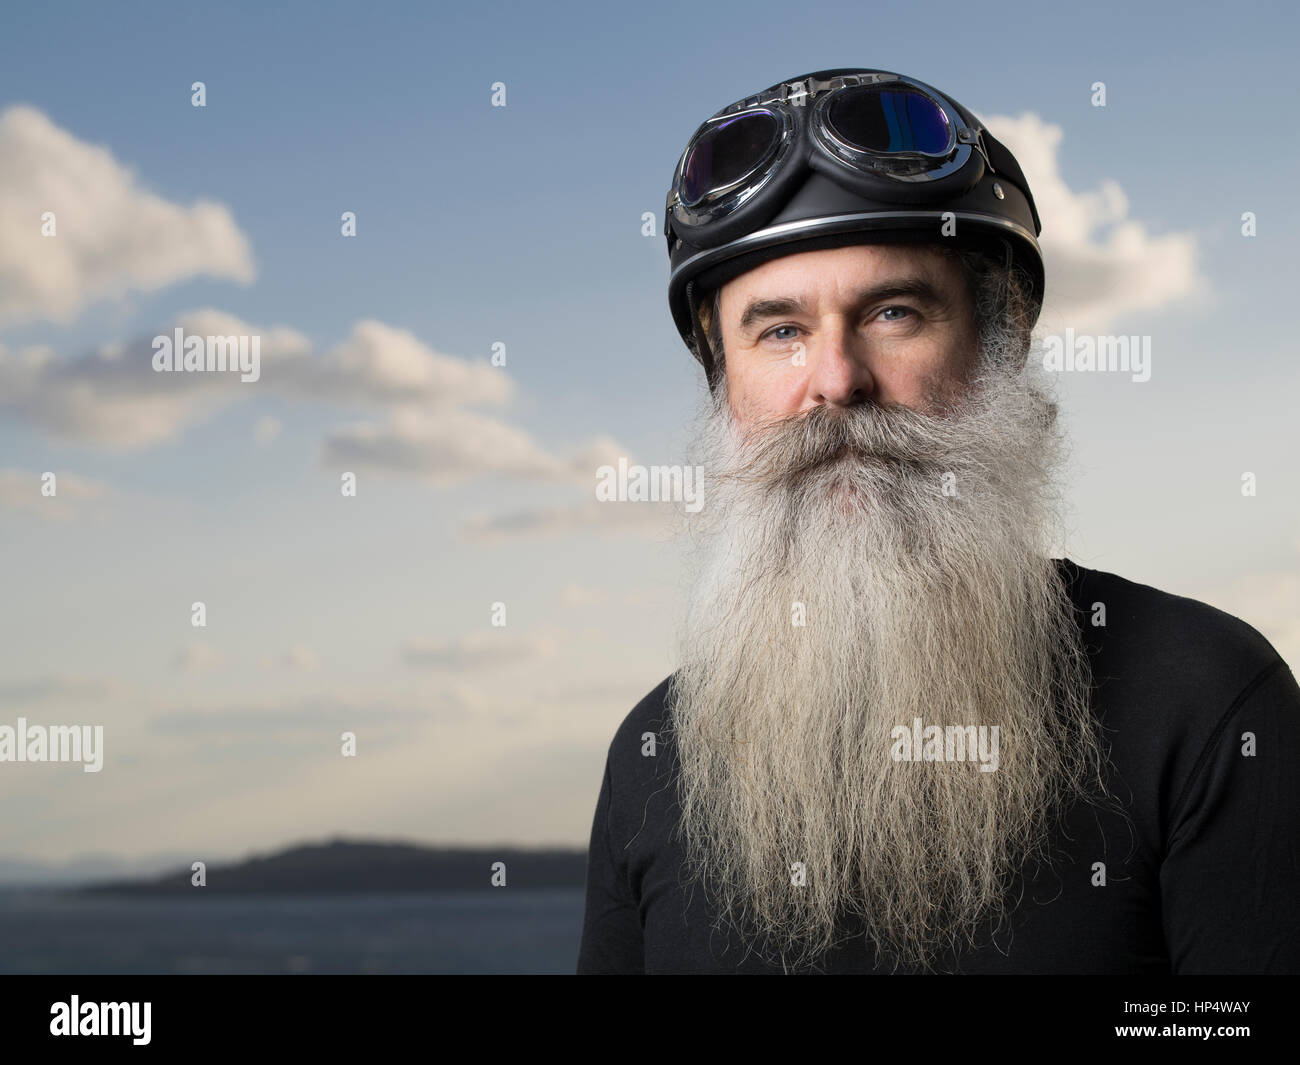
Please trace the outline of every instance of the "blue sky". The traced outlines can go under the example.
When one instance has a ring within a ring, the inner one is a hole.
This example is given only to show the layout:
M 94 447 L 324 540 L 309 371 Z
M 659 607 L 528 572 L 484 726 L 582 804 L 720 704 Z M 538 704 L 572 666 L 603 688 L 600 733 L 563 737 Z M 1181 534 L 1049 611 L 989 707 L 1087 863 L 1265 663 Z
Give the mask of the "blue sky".
M 641 235 L 644 211 L 661 220 L 667 183 L 687 136 L 715 109 L 783 78 L 837 65 L 891 68 L 931 83 L 976 111 L 1020 156 L 1040 204 L 1050 292 L 1043 325 L 1152 336 L 1152 380 L 1062 375 L 1059 388 L 1075 444 L 1068 553 L 1081 563 L 1212 602 L 1256 624 L 1294 665 L 1300 660 L 1300 489 L 1292 398 L 1300 381 L 1291 315 L 1299 216 L 1294 207 L 1294 7 L 1105 4 L 1049 9 L 1037 4 L 318 4 L 140 5 L 56 4 L 6 13 L 0 63 L 0 221 L 11 237 L 85 168 L 102 166 L 125 198 L 92 204 L 60 310 L 32 257 L 0 252 L 0 369 L 45 349 L 55 361 L 21 404 L 0 391 L 0 530 L 7 604 L 0 619 L 0 718 L 105 723 L 108 747 L 101 775 L 55 766 L 0 766 L 0 797 L 28 815 L 0 832 L 0 852 L 56 860 L 87 851 L 233 853 L 338 831 L 442 841 L 586 842 L 605 746 L 632 704 L 671 670 L 679 578 L 676 553 L 655 520 L 585 519 L 582 455 L 625 454 L 645 463 L 676 462 L 702 383 L 668 316 L 663 237 Z M 139 356 L 140 341 L 204 310 L 292 335 L 344 375 L 369 358 L 363 400 L 304 371 L 306 384 L 199 395 L 153 406 L 124 389 L 108 412 L 81 394 L 105 345 Z M 479 433 L 493 459 L 451 455 L 415 474 L 381 461 L 361 473 L 359 497 L 343 504 L 329 446 L 369 433 L 410 444 L 386 376 L 484 361 L 497 341 L 507 345 L 508 400 L 436 400 Z M 555 510 L 552 532 L 489 538 L 473 534 L 474 520 Z M 175 232 L 119 224 L 149 196 L 164 201 Z M 52 505 L 23 494 L 46 469 L 83 486 Z M 362 755 L 344 766 L 335 742 L 341 728 L 360 729 Z M 1081 276 L 1101 277 L 1106 292 L 1086 306 L 1067 294 Z M 508 632 L 487 627 L 494 601 L 510 604 Z M 1259 496 L 1243 500 L 1237 486 L 1242 470 L 1258 474 Z M 189 626 L 190 601 L 208 602 L 208 629 Z M 340 212 L 356 211 L 358 236 L 339 236 Z M 197 202 L 216 204 L 220 219 L 201 229 Z M 1241 212 L 1256 212 L 1259 236 L 1241 237 Z M 207 107 L 190 106 L 193 81 L 206 83 Z M 1107 107 L 1090 106 L 1093 82 L 1106 82 Z M 507 107 L 490 107 L 492 83 L 506 84 Z M 44 117 L 3 127 L 18 107 Z M 489 656 L 475 640 L 508 636 Z

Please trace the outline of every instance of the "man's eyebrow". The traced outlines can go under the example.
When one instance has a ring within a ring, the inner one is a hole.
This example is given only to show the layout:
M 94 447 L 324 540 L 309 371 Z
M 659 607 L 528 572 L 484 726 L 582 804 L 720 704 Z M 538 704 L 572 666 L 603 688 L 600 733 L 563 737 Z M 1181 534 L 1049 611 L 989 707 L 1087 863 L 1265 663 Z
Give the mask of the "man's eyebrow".
M 860 290 L 854 297 L 854 303 L 867 304 L 883 299 L 909 297 L 930 305 L 942 304 L 944 300 L 940 293 L 931 282 L 921 277 L 901 277 Z M 776 297 L 755 299 L 748 304 L 741 316 L 739 327 L 741 332 L 748 333 L 758 324 L 771 318 L 808 312 L 806 306 L 800 298 Z

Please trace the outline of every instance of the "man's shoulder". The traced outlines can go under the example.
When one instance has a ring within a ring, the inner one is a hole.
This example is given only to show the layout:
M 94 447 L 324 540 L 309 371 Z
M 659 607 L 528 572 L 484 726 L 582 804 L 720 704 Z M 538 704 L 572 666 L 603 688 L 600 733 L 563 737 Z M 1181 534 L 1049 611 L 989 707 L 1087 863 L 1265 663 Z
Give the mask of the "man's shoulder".
M 638 763 L 647 744 L 660 745 L 667 727 L 670 690 L 675 674 L 670 674 L 642 698 L 625 717 L 616 731 L 609 749 L 609 761 L 612 769 L 631 764 L 635 758 Z
M 1090 569 L 1070 563 L 1078 573 L 1073 589 L 1081 612 L 1085 643 L 1102 651 L 1108 672 L 1124 677 L 1149 676 L 1162 685 L 1182 687 L 1203 697 L 1216 694 L 1232 697 L 1261 673 L 1282 660 L 1268 639 L 1246 621 L 1208 603 L 1101 570 Z
M 610 792 L 609 830 L 612 838 L 628 841 L 639 837 L 649 823 L 657 833 L 664 822 L 665 811 L 655 798 L 665 796 L 674 771 L 675 762 L 668 734 L 668 705 L 671 695 L 672 674 L 657 685 L 641 699 L 623 719 L 608 748 L 607 769 Z

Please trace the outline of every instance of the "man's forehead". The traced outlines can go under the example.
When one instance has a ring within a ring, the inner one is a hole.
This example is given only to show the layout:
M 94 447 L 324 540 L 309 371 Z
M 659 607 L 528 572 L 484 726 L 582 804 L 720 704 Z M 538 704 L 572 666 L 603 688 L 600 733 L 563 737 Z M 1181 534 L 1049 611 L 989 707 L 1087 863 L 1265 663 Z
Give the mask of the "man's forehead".
M 727 282 L 721 290 L 722 298 L 728 302 L 755 297 L 793 297 L 804 291 L 816 292 L 830 281 L 855 287 L 866 287 L 901 276 L 918 277 L 938 283 L 944 275 L 949 258 L 946 248 L 930 244 L 866 244 L 839 248 L 800 252 L 770 260 Z

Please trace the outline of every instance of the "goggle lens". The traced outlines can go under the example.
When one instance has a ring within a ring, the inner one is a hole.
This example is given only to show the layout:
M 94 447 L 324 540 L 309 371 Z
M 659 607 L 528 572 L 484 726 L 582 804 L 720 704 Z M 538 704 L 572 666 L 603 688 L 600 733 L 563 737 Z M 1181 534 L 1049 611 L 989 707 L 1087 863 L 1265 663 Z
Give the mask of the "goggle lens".
M 826 122 L 839 138 L 858 150 L 876 153 L 916 152 L 939 155 L 947 151 L 950 143 L 950 129 L 947 117 L 941 107 L 928 96 L 910 88 L 891 88 L 869 85 L 843 89 L 828 102 Z
M 711 193 L 731 187 L 762 166 L 777 148 L 783 124 L 771 111 L 762 110 L 750 112 L 716 123 L 696 140 L 683 164 L 680 191 L 682 202 L 692 207 Z

